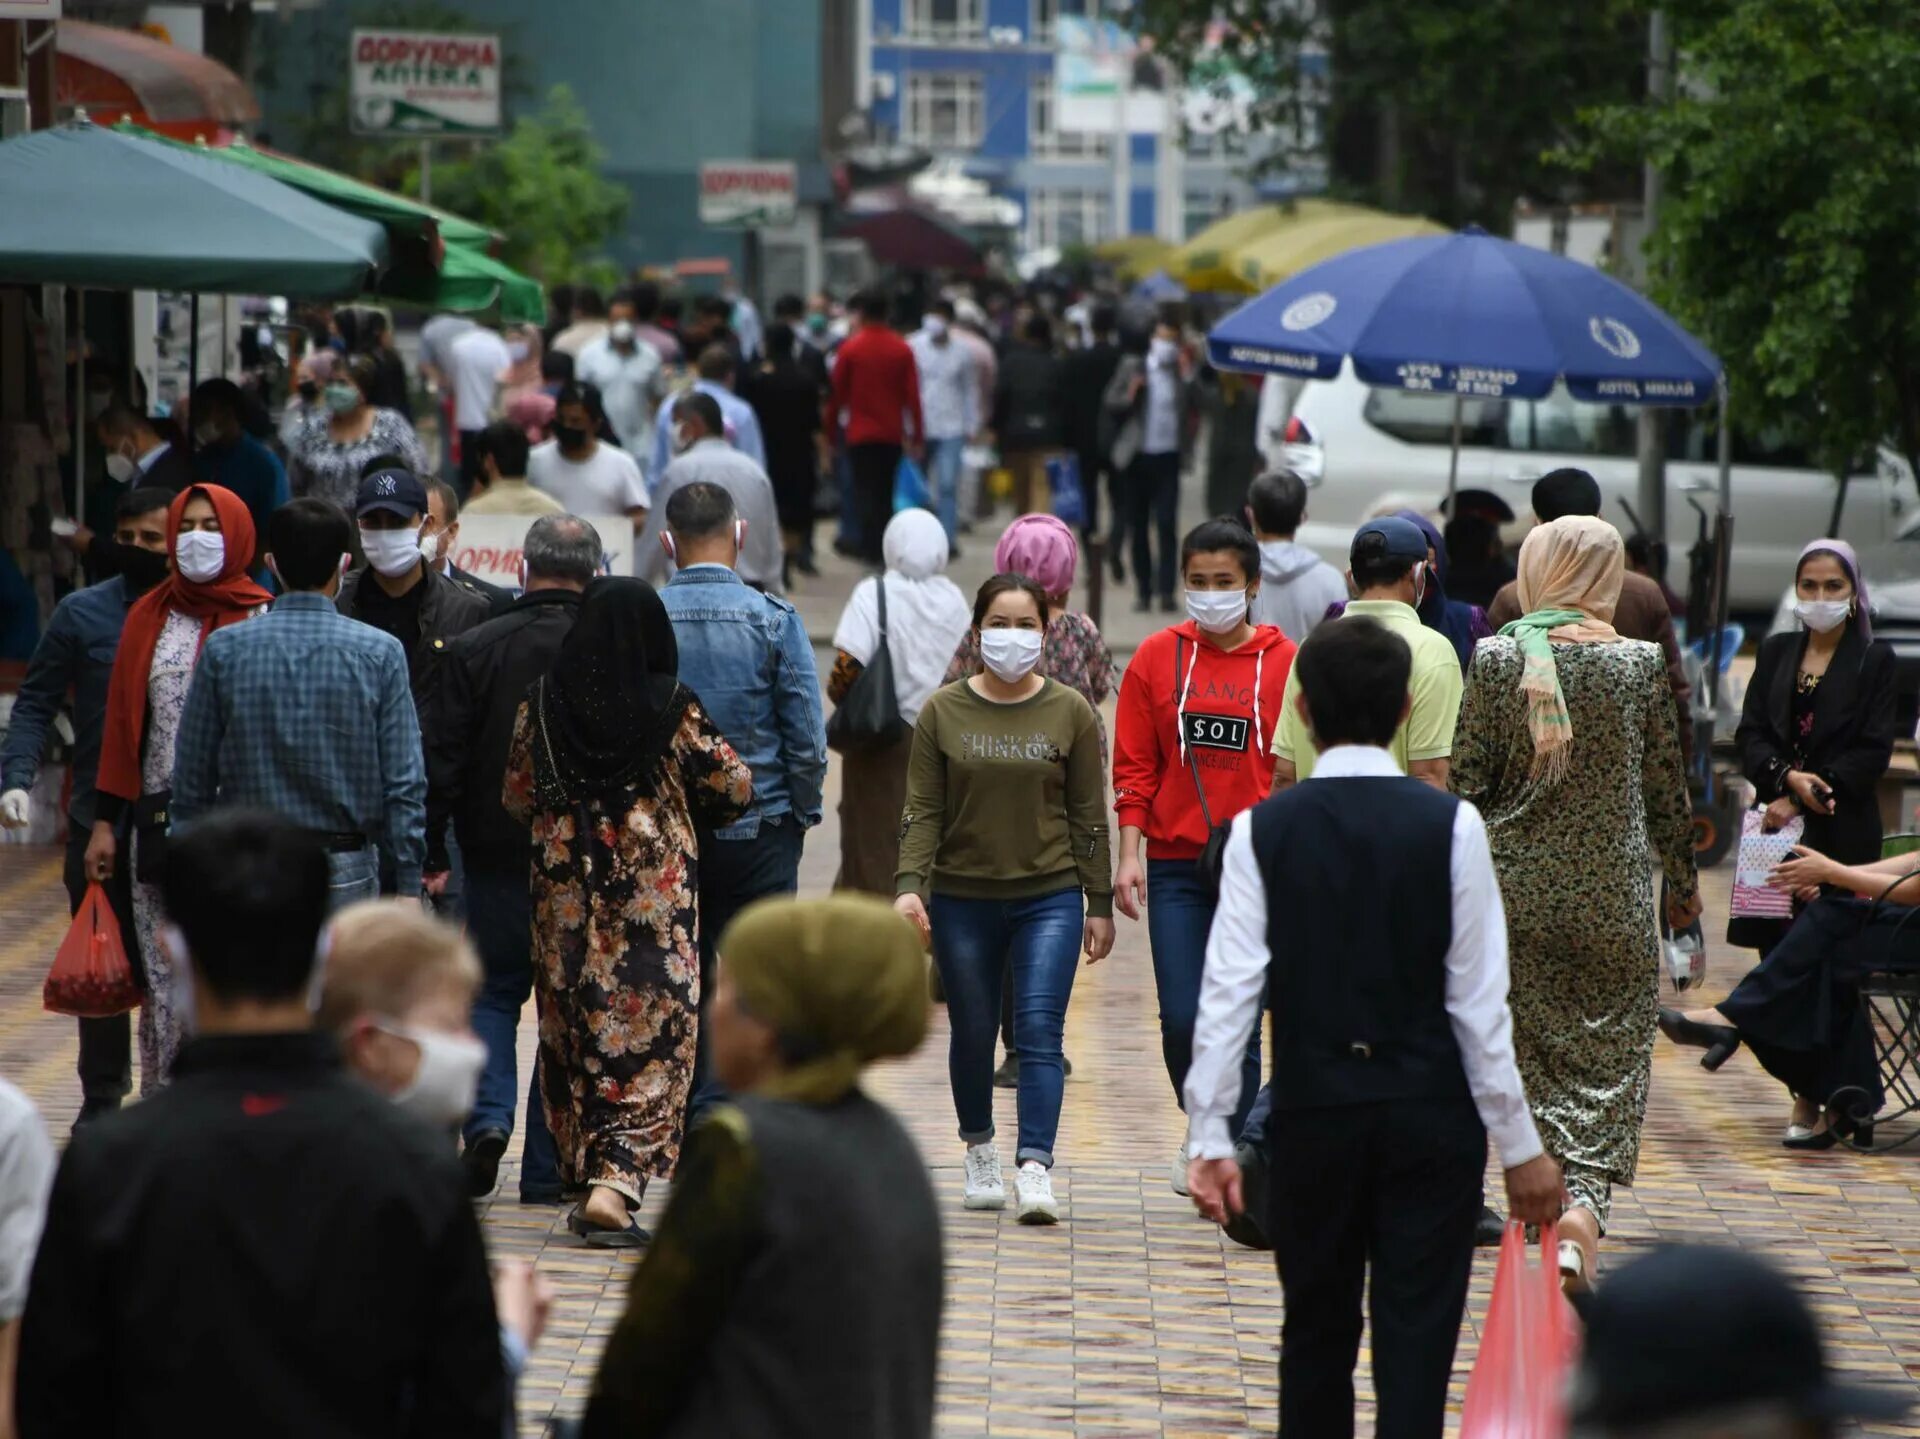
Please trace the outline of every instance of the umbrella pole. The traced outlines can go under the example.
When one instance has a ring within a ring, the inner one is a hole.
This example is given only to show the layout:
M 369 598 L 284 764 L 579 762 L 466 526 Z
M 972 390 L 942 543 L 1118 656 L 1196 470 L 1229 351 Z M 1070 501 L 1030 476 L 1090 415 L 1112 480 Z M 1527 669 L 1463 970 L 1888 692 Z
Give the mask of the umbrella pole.
M 1717 716 L 1723 639 L 1728 617 L 1728 578 L 1732 527 L 1731 504 L 1729 395 L 1727 382 L 1723 373 L 1719 383 L 1719 423 L 1717 440 L 1719 477 L 1719 519 L 1716 528 L 1716 559 L 1714 627 L 1710 653 L 1709 688 L 1710 712 Z
M 72 341 L 76 359 L 75 372 L 73 469 L 74 473 L 71 518 L 77 522 L 84 519 L 84 476 L 87 426 L 86 399 L 87 362 L 85 328 L 85 287 L 75 290 L 76 326 Z
M 199 376 L 199 342 L 200 336 L 199 313 L 199 294 L 196 290 L 190 296 L 189 320 L 190 332 L 189 355 L 189 397 L 198 384 Z M 192 439 L 189 435 L 189 446 Z
M 1463 408 L 1463 397 L 1456 391 L 1453 400 L 1449 473 L 1446 501 L 1446 511 L 1450 518 L 1457 486 L 1458 462 L 1462 438 Z

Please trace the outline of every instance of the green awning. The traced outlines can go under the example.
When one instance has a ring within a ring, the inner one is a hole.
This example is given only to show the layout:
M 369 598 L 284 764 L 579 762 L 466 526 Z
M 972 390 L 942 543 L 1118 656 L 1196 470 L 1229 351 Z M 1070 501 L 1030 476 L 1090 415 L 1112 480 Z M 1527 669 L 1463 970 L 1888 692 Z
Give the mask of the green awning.
M 390 255 L 388 232 L 380 225 L 320 201 L 280 181 L 148 136 L 78 123 L 0 141 L 0 281 L 185 292 L 281 294 L 305 298 L 348 297 L 376 289 Z
M 543 323 L 546 317 L 544 294 L 539 283 L 492 258 L 486 251 L 496 236 L 480 224 L 318 165 L 238 141 L 219 147 L 196 146 L 158 136 L 122 121 L 122 129 L 272 177 L 323 202 L 383 225 L 389 233 L 392 259 L 373 296 L 396 304 L 463 312 L 486 310 L 498 306 L 504 322 Z

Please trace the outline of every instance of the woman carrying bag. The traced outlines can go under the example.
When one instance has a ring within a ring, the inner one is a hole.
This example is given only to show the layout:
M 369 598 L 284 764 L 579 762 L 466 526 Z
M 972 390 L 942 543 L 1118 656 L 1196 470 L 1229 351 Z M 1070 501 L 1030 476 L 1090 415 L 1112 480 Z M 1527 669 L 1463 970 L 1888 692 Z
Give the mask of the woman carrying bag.
M 843 768 L 839 807 L 841 863 L 833 888 L 893 896 L 913 725 L 928 697 L 939 687 L 946 662 L 971 622 L 965 595 L 945 575 L 950 549 L 941 523 L 931 511 L 911 508 L 894 516 L 883 535 L 884 575 L 861 580 L 853 590 L 834 635 L 836 662 L 826 690 L 836 709 L 828 725 L 829 744 L 841 753 Z

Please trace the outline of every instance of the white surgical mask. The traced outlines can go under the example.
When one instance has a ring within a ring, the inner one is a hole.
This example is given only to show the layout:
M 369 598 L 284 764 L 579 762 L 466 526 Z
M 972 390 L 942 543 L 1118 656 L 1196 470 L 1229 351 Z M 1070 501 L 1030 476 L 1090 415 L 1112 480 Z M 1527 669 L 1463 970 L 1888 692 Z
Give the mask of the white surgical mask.
M 224 536 L 218 532 L 188 531 L 177 535 L 175 550 L 176 566 L 182 578 L 190 582 L 205 583 L 215 580 L 224 568 L 225 560 Z
M 623 319 L 611 323 L 609 334 L 614 344 L 623 346 L 632 344 L 635 334 L 635 328 L 632 321 Z
M 445 532 L 437 531 L 429 535 L 422 535 L 418 542 L 418 554 L 431 567 L 438 563 L 444 551 L 446 537 Z
M 530 346 L 525 340 L 509 342 L 507 349 L 511 360 L 516 363 L 524 362 L 530 354 Z
M 1031 673 L 1037 665 L 1042 651 L 1043 635 L 1039 630 L 1008 628 L 983 629 L 980 634 L 980 648 L 983 661 L 989 670 L 1002 681 L 1009 684 L 1017 683 Z
M 1798 600 L 1794 606 L 1794 613 L 1809 630 L 1819 633 L 1828 633 L 1848 620 L 1852 607 L 1852 600 Z
M 1248 596 L 1245 590 L 1221 591 L 1200 591 L 1189 589 L 1185 593 L 1186 607 L 1190 618 L 1204 631 L 1214 634 L 1224 634 L 1236 628 L 1245 618 L 1248 608 Z
M 132 458 L 119 451 L 111 451 L 104 458 L 104 467 L 109 478 L 114 482 L 120 484 L 131 484 L 138 478 L 140 471 L 137 462 Z
M 392 1099 L 403 1110 L 429 1124 L 442 1127 L 457 1124 L 467 1117 L 475 1103 L 479 1078 L 487 1057 L 485 1045 L 476 1038 L 410 1027 L 390 1022 L 380 1022 L 378 1028 L 417 1045 L 421 1057 L 413 1081 Z
M 360 534 L 362 548 L 370 565 L 381 575 L 392 578 L 403 575 L 421 563 L 422 557 L 419 528 L 388 530 L 375 530 L 362 527 Z
M 944 318 L 937 316 L 928 316 L 924 322 L 924 328 L 929 337 L 937 341 L 945 338 L 948 333 L 948 326 Z
M 1152 365 L 1163 367 L 1168 366 L 1174 361 L 1177 351 L 1176 342 L 1157 337 L 1150 341 L 1149 360 Z

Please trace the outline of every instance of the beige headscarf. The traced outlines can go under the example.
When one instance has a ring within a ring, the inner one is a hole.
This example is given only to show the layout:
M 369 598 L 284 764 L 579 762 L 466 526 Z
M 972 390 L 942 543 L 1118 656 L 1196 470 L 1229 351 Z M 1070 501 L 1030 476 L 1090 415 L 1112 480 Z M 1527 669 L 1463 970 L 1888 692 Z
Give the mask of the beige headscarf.
M 1515 639 L 1523 660 L 1520 687 L 1528 700 L 1528 723 L 1535 750 L 1533 777 L 1555 783 L 1566 774 L 1574 734 L 1550 643 L 1615 643 L 1621 638 L 1611 624 L 1625 575 L 1624 547 L 1617 529 L 1597 517 L 1567 516 L 1537 527 L 1525 539 L 1519 557 L 1518 595 L 1525 614 L 1500 630 Z
M 916 929 L 886 903 L 871 896 L 844 894 L 818 900 L 768 899 L 746 908 L 721 935 L 717 955 L 745 1010 L 777 1031 L 791 1056 L 788 1068 L 757 1093 L 815 1104 L 831 1104 L 852 1090 L 864 1065 L 874 1060 L 911 1053 L 923 1040 L 929 1020 L 924 948 Z

